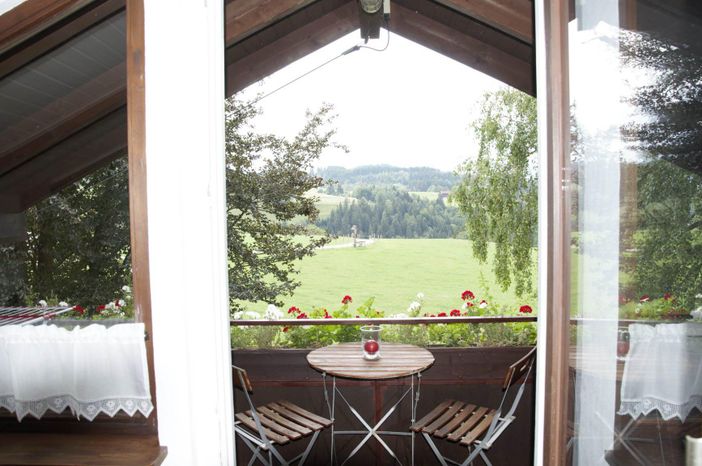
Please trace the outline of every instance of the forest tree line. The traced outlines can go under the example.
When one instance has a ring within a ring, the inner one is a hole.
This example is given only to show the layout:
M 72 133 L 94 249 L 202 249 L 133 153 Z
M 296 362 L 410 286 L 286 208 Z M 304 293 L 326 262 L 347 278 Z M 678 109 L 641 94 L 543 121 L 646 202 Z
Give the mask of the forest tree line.
M 317 224 L 333 235 L 349 235 L 353 226 L 356 225 L 360 236 L 391 238 L 454 238 L 463 230 L 465 221 L 456 208 L 446 205 L 443 199 L 428 200 L 396 188 L 363 188 L 354 192 L 356 200 L 351 201 L 347 200 L 332 210 L 328 218 L 318 221 Z

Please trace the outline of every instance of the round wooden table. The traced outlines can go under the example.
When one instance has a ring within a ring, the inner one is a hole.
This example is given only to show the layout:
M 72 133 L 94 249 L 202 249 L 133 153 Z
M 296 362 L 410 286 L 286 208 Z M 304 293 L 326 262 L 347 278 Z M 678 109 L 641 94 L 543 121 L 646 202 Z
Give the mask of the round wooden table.
M 365 360 L 360 342 L 332 345 L 314 350 L 306 356 L 311 367 L 321 372 L 324 380 L 324 394 L 330 413 L 330 418 L 334 421 L 337 394 L 366 430 L 336 430 L 332 423 L 331 460 L 330 464 L 334 464 L 335 451 L 334 438 L 339 435 L 363 435 L 364 437 L 341 464 L 342 466 L 361 449 L 364 444 L 373 436 L 378 441 L 397 463 L 402 464 L 393 451 L 381 437 L 381 435 L 402 436 L 411 436 L 411 464 L 414 464 L 414 432 L 409 431 L 409 426 L 416 421 L 416 412 L 420 391 L 421 373 L 434 363 L 434 356 L 425 349 L 410 344 L 381 343 L 379 360 Z M 406 377 L 410 377 L 410 384 L 397 401 L 372 427 L 347 400 L 336 384 L 336 377 L 361 380 L 382 380 Z M 390 416 L 407 395 L 410 395 L 411 418 L 407 431 L 380 431 L 380 427 Z M 330 403 L 326 380 L 327 374 L 333 377 L 331 402 Z
M 317 349 L 309 353 L 307 359 L 310 366 L 319 371 L 337 377 L 366 380 L 378 380 L 405 377 L 422 372 L 434 363 L 434 356 L 427 350 L 410 344 L 381 343 L 380 358 L 376 360 L 367 360 L 362 357 L 363 351 L 360 343 L 343 343 Z

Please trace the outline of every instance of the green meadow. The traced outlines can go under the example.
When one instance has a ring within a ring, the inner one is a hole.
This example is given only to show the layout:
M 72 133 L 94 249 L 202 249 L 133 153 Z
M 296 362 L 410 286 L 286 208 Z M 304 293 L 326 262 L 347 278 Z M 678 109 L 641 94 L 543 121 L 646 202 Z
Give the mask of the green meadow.
M 344 295 L 352 295 L 355 305 L 359 305 L 368 298 L 375 297 L 375 306 L 387 315 L 405 312 L 418 293 L 424 293 L 424 306 L 422 312 L 432 313 L 447 312 L 461 305 L 460 294 L 467 289 L 472 290 L 478 299 L 483 299 L 517 308 L 522 304 L 536 305 L 534 296 L 517 298 L 512 290 L 502 291 L 497 286 L 489 264 L 480 264 L 473 256 L 470 241 L 457 239 L 381 239 L 363 247 L 338 247 L 351 242 L 350 238 L 340 238 L 333 243 L 337 247 L 319 250 L 315 256 L 305 258 L 298 263 L 300 272 L 298 278 L 301 284 L 292 297 L 284 297 L 284 309 L 294 305 L 305 311 L 317 306 L 336 309 Z M 267 303 L 250 303 L 247 307 L 251 310 L 262 311 L 267 307 Z

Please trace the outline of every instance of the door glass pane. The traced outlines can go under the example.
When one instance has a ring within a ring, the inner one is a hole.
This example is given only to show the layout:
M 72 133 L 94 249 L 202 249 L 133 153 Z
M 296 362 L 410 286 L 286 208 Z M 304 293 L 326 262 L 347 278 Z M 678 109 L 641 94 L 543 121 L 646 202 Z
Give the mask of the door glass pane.
M 702 437 L 702 328 L 695 310 L 702 306 L 702 69 L 702 7 L 696 2 L 638 0 L 577 0 L 570 28 L 571 149 L 572 235 L 572 329 L 570 367 L 570 412 L 568 454 L 571 465 L 685 464 L 685 436 Z

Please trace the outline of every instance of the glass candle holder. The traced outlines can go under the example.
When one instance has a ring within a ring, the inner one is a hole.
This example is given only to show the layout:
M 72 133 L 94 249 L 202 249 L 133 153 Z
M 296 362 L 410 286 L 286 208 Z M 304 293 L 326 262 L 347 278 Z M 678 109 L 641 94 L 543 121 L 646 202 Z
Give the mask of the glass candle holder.
M 367 360 L 376 360 L 380 358 L 380 341 L 381 327 L 378 325 L 371 325 L 369 326 L 363 326 L 360 328 L 361 334 L 361 343 L 363 354 L 363 358 Z

